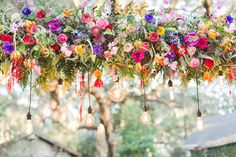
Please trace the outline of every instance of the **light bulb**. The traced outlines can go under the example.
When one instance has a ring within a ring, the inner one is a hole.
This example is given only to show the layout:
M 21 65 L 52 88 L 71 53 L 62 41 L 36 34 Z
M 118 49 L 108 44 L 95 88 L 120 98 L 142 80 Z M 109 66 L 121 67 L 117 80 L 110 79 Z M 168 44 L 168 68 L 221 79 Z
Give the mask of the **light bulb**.
M 150 124 L 151 122 L 151 118 L 150 114 L 146 111 L 143 111 L 143 112 L 140 117 L 140 121 L 144 124 Z
M 93 115 L 91 114 L 93 113 L 88 113 L 85 118 L 85 126 L 90 127 L 92 127 L 94 125 L 95 121 L 95 119 Z
M 33 133 L 33 127 L 32 120 L 31 119 L 27 119 L 26 126 L 26 134 L 30 135 L 31 134 Z
M 63 97 L 64 92 L 63 83 L 63 79 L 60 78 L 58 81 L 58 95 L 60 99 Z
M 171 101 L 175 100 L 174 99 L 174 88 L 173 87 L 169 87 L 169 96 Z
M 112 88 L 110 89 L 109 94 L 110 99 L 115 102 L 119 102 L 123 101 L 126 95 L 126 92 L 124 88 L 120 86 L 119 82 L 116 82 Z
M 197 128 L 200 132 L 203 128 L 203 120 L 201 116 L 198 116 L 197 119 Z

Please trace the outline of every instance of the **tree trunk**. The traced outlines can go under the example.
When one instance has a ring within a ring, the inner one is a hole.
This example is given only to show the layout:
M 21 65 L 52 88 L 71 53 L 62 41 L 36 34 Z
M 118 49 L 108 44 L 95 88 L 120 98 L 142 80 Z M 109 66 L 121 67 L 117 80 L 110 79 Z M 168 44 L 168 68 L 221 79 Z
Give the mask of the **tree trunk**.
M 209 17 L 211 16 L 211 0 L 204 0 L 204 1 L 203 5 L 206 10 L 206 14 L 205 15 Z

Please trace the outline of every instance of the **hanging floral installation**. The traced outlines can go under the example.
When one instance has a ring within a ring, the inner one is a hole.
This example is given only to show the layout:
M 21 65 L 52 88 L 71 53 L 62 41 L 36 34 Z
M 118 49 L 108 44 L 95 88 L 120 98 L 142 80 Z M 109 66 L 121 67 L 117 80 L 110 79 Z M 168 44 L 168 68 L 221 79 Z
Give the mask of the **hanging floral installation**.
M 62 12 L 58 14 L 53 14 L 45 10 L 39 10 L 35 12 L 27 7 L 23 8 L 20 13 L 16 13 L 9 15 L 9 12 L 1 12 L 0 33 L 0 58 L 2 74 L 8 79 L 8 86 L 10 90 L 15 82 L 25 87 L 28 83 L 30 73 L 31 69 L 37 76 L 35 83 L 47 91 L 49 83 L 54 80 L 62 79 L 64 85 L 69 87 L 72 82 L 79 77 L 90 71 L 96 77 L 96 81 L 93 83 L 95 87 L 103 87 L 103 75 L 109 75 L 113 78 L 116 74 L 119 78 L 134 77 L 144 78 L 147 82 L 154 78 L 161 73 L 163 77 L 172 79 L 175 77 L 181 78 L 183 85 L 187 85 L 188 81 L 197 79 L 211 81 L 220 76 L 224 76 L 230 83 L 235 78 L 234 67 L 236 62 L 235 29 L 234 18 L 229 15 L 216 17 L 204 17 L 196 18 L 183 16 L 166 12 L 148 11 L 145 3 L 139 7 L 133 7 L 132 3 L 123 8 L 116 6 L 113 12 L 109 13 L 106 8 L 108 4 L 105 3 L 100 6 L 89 10 L 81 6 L 73 9 L 66 9 Z

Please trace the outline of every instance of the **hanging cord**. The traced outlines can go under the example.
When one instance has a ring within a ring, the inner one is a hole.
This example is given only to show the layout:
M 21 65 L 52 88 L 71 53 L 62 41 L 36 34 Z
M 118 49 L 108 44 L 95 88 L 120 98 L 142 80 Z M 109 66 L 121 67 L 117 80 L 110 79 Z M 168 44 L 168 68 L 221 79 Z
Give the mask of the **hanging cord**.
M 145 83 L 143 79 L 143 94 L 144 102 L 144 106 L 143 107 L 144 111 L 147 111 L 148 109 L 148 107 L 146 103 L 146 94 Z
M 30 120 L 31 118 L 31 109 L 32 95 L 32 70 L 30 70 L 30 99 L 28 111 L 27 115 L 27 119 Z
M 198 78 L 196 74 L 196 80 L 197 94 L 197 116 L 200 117 L 201 117 L 200 105 L 199 94 L 199 89 Z
M 87 79 L 88 83 L 87 81 L 88 90 L 89 98 L 89 102 L 88 113 L 92 113 L 91 101 L 90 94 L 90 73 L 88 70 L 88 81 Z

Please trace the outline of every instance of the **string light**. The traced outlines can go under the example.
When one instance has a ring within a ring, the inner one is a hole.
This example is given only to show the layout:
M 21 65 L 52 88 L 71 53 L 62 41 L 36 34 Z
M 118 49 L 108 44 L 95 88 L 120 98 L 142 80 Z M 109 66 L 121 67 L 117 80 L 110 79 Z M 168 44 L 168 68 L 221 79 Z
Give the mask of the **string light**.
M 174 99 L 174 91 L 173 84 L 172 80 L 169 80 L 168 82 L 169 92 L 169 96 L 171 101 L 175 100 Z
M 143 88 L 144 94 L 143 92 L 144 101 L 143 112 L 140 117 L 140 121 L 144 124 L 150 124 L 151 122 L 151 117 L 149 113 L 148 112 L 148 107 L 146 103 L 146 94 L 145 87 L 145 83 L 143 83 Z
M 33 133 L 33 125 L 32 120 L 31 109 L 32 95 L 32 69 L 30 72 L 30 101 L 27 115 L 26 130 L 26 134 L 30 135 L 31 134 Z
M 64 91 L 63 84 L 63 79 L 61 78 L 59 78 L 58 83 L 58 95 L 60 99 L 63 97 L 63 91 L 64 93 L 63 89 Z
M 92 127 L 94 125 L 95 121 L 95 119 L 92 113 L 92 109 L 91 105 L 90 101 L 91 103 L 90 96 L 90 82 L 89 84 L 90 80 L 89 74 L 90 75 L 88 71 L 88 87 L 89 101 L 88 113 L 87 114 L 85 117 L 85 126 L 90 127 Z
M 119 78 L 118 78 L 115 83 L 113 87 L 111 88 L 109 92 L 109 96 L 111 100 L 118 103 L 119 102 L 121 102 L 125 99 L 126 93 L 125 89 L 121 86 L 119 82 Z
M 204 126 L 203 125 L 202 112 L 201 114 L 200 107 L 199 92 L 198 85 L 199 87 L 198 83 L 198 80 L 196 76 L 197 91 L 197 128 L 200 132 L 202 130 Z

